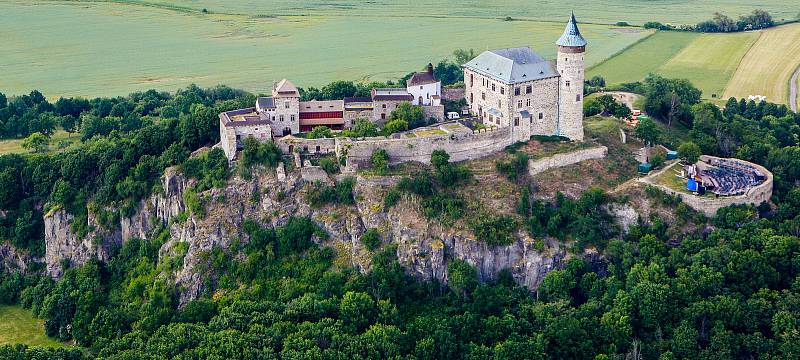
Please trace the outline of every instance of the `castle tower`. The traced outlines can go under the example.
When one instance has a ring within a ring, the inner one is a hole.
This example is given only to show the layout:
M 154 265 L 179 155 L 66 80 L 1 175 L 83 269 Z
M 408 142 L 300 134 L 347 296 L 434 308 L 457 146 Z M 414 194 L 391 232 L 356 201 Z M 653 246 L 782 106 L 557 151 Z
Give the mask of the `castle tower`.
M 585 54 L 585 49 L 587 42 L 582 36 L 577 26 L 577 22 L 573 13 L 567 25 L 563 34 L 556 43 L 558 50 L 556 63 L 557 69 L 561 76 L 559 90 L 559 97 L 558 134 L 574 140 L 583 141 L 583 94 Z

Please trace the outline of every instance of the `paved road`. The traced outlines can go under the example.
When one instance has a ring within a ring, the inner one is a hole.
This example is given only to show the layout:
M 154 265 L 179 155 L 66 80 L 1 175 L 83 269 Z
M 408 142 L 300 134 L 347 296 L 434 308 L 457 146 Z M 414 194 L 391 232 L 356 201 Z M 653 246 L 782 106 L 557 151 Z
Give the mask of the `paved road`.
M 797 106 L 798 102 L 798 77 L 800 77 L 800 68 L 799 66 L 793 75 L 790 82 L 790 94 L 789 99 L 790 103 L 790 107 L 794 112 L 798 112 Z

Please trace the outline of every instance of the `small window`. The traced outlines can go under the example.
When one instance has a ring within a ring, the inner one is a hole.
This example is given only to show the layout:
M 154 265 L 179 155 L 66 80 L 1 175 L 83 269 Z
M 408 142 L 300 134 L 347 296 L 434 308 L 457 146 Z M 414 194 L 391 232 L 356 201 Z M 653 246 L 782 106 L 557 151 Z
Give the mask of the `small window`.
M 532 93 L 532 85 L 528 85 L 526 88 L 526 94 L 528 94 Z
M 316 152 L 320 152 L 321 149 L 319 145 L 317 146 L 316 147 Z
M 531 105 L 531 99 L 526 99 L 526 106 L 530 107 Z
M 382 108 L 386 109 L 385 108 L 388 106 L 386 104 L 382 104 Z
M 291 114 L 293 115 L 290 115 L 290 119 L 293 123 L 295 120 L 295 115 Z
M 576 101 L 581 101 L 581 94 L 576 94 Z
M 522 90 L 518 87 L 515 87 L 514 91 L 514 95 L 520 95 L 520 90 Z
M 543 119 L 543 114 L 541 111 L 538 115 L 538 117 L 540 120 Z
M 498 108 L 502 108 L 502 100 L 498 100 Z
M 472 74 L 470 74 L 470 86 L 471 88 L 474 84 L 474 75 Z
M 493 82 L 491 85 L 491 89 L 492 91 L 496 91 L 495 85 Z
M 474 101 L 474 94 L 472 93 L 470 93 L 470 103 L 473 103 Z
M 500 87 L 500 94 L 504 94 L 504 87 Z
M 514 126 L 519 126 L 519 119 L 520 118 L 516 117 L 514 119 Z
M 570 87 L 570 82 L 568 79 L 565 83 L 566 87 Z
M 420 90 L 424 89 L 423 88 L 423 86 L 420 86 Z
M 284 115 L 279 115 L 279 121 L 283 122 L 284 120 Z
M 518 100 L 517 105 L 518 108 L 522 108 L 523 104 L 522 100 L 520 100 L 522 99 Z
M 484 100 L 486 99 L 485 92 L 482 92 L 481 96 L 483 101 Z
M 289 109 L 287 108 L 290 108 L 290 102 L 288 101 L 284 101 L 285 107 L 285 108 Z
M 384 113 L 381 114 L 381 119 L 386 119 L 386 114 Z

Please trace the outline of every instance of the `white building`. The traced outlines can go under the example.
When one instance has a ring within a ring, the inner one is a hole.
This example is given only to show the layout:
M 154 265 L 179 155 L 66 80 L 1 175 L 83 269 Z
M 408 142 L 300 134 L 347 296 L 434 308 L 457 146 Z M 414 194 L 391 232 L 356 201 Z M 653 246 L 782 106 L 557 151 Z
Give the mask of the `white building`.
M 441 81 L 437 80 L 433 72 L 433 65 L 429 62 L 426 72 L 415 73 L 407 82 L 407 86 L 406 91 L 414 97 L 412 103 L 415 105 L 428 106 L 439 106 L 442 93 Z

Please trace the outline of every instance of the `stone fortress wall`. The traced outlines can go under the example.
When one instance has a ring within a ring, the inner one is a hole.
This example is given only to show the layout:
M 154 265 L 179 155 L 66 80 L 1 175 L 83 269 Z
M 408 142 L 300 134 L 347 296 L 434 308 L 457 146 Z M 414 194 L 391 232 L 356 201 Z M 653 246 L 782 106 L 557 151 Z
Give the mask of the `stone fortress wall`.
M 374 138 L 362 140 L 344 139 L 337 144 L 337 154 L 345 154 L 347 158 L 347 166 L 368 167 L 372 153 L 379 149 L 385 150 L 389 156 L 389 161 L 391 165 L 412 161 L 429 164 L 431 155 L 434 150 L 445 150 L 450 156 L 450 160 L 454 162 L 481 158 L 501 151 L 507 146 L 511 144 L 510 127 L 503 127 L 464 133 L 453 133 L 412 138 L 399 138 L 395 139 L 379 138 Z
M 732 205 L 751 204 L 757 206 L 764 202 L 768 202 L 772 196 L 773 182 L 773 177 L 772 173 L 762 166 L 739 159 L 729 158 L 722 158 L 705 155 L 701 155 L 700 160 L 704 162 L 708 162 L 712 159 L 719 159 L 735 161 L 744 164 L 749 165 L 757 169 L 768 177 L 765 181 L 757 186 L 749 188 L 745 194 L 735 196 L 715 197 L 703 197 L 676 191 L 666 186 L 653 183 L 644 179 L 641 181 L 655 186 L 671 195 L 678 197 L 685 203 L 694 209 L 703 213 L 708 217 L 714 217 L 719 209 Z
M 533 176 L 539 174 L 550 169 L 566 166 L 578 163 L 586 160 L 599 159 L 606 157 L 608 152 L 608 148 L 604 146 L 598 146 L 580 150 L 562 154 L 557 154 L 553 156 L 535 160 L 530 160 L 528 166 L 529 175 Z

